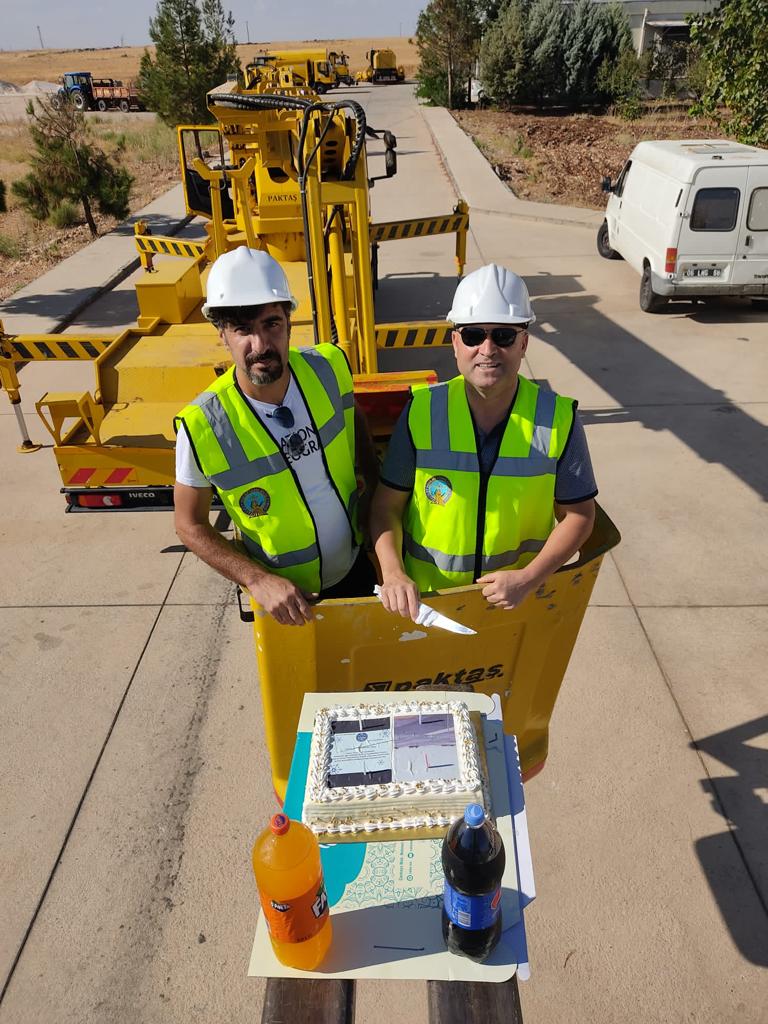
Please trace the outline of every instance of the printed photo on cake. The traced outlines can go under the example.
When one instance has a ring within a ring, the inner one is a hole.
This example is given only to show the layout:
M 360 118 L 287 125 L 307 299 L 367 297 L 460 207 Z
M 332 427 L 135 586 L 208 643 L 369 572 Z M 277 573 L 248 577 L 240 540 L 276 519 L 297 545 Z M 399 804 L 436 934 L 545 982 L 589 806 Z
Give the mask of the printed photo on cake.
M 394 782 L 421 781 L 460 777 L 453 716 L 449 714 L 423 714 L 419 715 L 398 715 L 394 717 L 394 733 L 392 773 Z

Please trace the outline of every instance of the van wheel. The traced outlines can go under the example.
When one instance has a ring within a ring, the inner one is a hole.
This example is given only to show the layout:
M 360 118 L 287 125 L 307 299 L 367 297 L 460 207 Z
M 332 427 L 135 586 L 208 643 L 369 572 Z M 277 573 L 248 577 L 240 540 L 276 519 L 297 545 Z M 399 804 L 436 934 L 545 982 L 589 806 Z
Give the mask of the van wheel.
M 609 240 L 609 233 L 607 221 L 603 222 L 597 233 L 597 249 L 599 253 L 603 258 L 613 260 L 622 259 L 621 255 L 615 250 L 611 248 Z
M 667 298 L 659 295 L 653 291 L 651 271 L 651 267 L 646 264 L 643 270 L 640 287 L 639 298 L 640 307 L 644 312 L 651 313 L 656 313 L 661 311 L 667 304 Z

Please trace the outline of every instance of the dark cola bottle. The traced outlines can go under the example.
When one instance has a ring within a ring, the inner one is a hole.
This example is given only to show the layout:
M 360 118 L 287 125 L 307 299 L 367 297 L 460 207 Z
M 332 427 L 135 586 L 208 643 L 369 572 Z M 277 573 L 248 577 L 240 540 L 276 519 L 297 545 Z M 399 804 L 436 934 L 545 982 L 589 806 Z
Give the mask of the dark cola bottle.
M 442 918 L 443 937 L 449 951 L 480 962 L 485 960 L 499 941 L 502 929 L 501 912 L 501 882 L 505 866 L 505 851 L 501 837 L 479 804 L 469 804 L 463 817 L 452 824 L 444 840 L 442 850 L 442 862 L 445 878 Z

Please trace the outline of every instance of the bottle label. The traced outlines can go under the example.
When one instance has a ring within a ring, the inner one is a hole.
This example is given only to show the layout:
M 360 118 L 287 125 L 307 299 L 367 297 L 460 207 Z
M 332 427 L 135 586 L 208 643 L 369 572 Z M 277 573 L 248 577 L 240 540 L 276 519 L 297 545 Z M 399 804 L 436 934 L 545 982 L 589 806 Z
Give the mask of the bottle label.
M 501 887 L 487 894 L 470 896 L 457 892 L 446 879 L 444 887 L 444 905 L 447 916 L 458 927 L 469 930 L 481 930 L 493 926 L 499 916 L 501 901 Z
M 321 877 L 307 892 L 288 901 L 273 900 L 260 894 L 262 908 L 271 938 L 277 941 L 296 943 L 309 940 L 317 934 L 325 923 L 329 915 L 329 906 L 323 879 Z

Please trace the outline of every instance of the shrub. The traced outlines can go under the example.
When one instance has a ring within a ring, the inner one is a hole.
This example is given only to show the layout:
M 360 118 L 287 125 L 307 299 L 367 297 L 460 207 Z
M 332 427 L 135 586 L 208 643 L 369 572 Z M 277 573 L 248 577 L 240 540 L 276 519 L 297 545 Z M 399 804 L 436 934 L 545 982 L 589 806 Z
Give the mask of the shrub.
M 0 234 L 0 256 L 12 259 L 18 259 L 21 255 L 21 249 L 17 241 L 9 236 L 4 234 Z
M 75 204 L 70 201 L 65 199 L 61 203 L 50 210 L 49 219 L 52 224 L 57 228 L 62 229 L 71 227 L 81 222 L 81 216 Z

